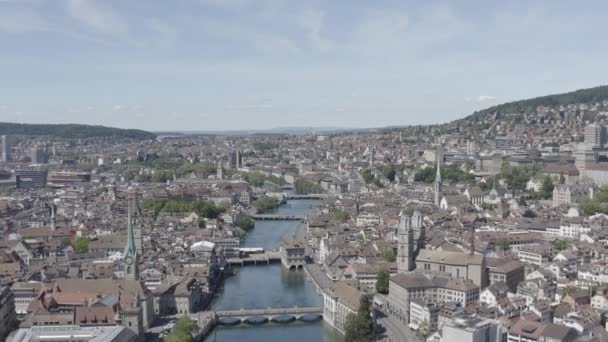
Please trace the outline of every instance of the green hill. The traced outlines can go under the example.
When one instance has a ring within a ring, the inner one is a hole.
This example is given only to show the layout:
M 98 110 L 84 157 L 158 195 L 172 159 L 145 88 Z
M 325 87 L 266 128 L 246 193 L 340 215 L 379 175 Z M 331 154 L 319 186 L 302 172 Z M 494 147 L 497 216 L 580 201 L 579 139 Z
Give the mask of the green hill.
M 608 100 L 608 86 L 600 86 L 592 88 L 583 89 L 561 94 L 550 95 L 523 100 L 511 102 L 491 107 L 483 110 L 477 111 L 461 120 L 471 120 L 475 121 L 481 119 L 490 114 L 507 114 L 528 113 L 535 112 L 538 106 L 553 107 L 578 103 L 589 103 Z
M 143 140 L 155 139 L 156 135 L 150 132 L 134 129 L 123 129 L 101 126 L 74 124 L 30 124 L 4 123 L 0 122 L 0 135 L 18 135 L 41 136 L 51 136 L 65 138 L 94 138 L 101 137 Z

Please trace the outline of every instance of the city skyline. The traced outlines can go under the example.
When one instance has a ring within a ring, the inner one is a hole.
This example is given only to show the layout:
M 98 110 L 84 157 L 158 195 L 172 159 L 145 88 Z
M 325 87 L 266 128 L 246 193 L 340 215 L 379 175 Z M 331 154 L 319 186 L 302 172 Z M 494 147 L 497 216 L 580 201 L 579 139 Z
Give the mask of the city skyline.
M 395 1 L 362 2 L 307 2 L 235 0 L 231 1 L 211 0 L 185 1 L 178 4 L 157 2 L 5 0 L 0 1 L 0 43 L 4 47 L 0 62 L 2 93 L 0 103 L 0 121 L 31 123 L 83 123 L 157 131 L 178 130 L 256 130 L 277 127 L 334 127 L 361 128 L 449 122 L 498 103 L 604 85 L 607 72 L 602 68 L 608 49 L 594 42 L 602 42 L 602 4 L 575 7 L 546 1 L 493 4 L 478 2 L 407 3 Z

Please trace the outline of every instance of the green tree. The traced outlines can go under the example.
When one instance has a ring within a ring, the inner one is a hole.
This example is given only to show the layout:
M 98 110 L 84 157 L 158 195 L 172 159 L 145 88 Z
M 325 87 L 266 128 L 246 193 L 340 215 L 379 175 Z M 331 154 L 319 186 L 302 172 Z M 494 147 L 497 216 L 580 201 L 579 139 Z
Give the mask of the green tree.
M 248 216 L 246 216 L 240 220 L 238 224 L 239 228 L 244 229 L 242 230 L 248 231 L 254 228 L 255 224 L 255 222 L 251 217 L 251 216 L 246 215 Z
M 497 241 L 497 246 L 501 248 L 502 250 L 507 251 L 510 249 L 510 244 L 508 239 L 504 238 Z
M 382 270 L 377 273 L 376 281 L 376 285 L 375 285 L 377 292 L 378 292 L 382 294 L 388 294 L 389 282 L 389 274 L 387 270 Z
M 332 208 L 330 211 L 330 218 L 335 221 L 342 221 L 342 222 L 346 221 L 350 218 L 350 214 L 346 211 L 340 208 Z
M 295 181 L 294 186 L 297 194 L 316 194 L 323 193 L 324 191 L 322 187 L 320 185 L 304 179 L 299 179 Z
M 428 322 L 425 320 L 421 322 L 418 328 L 418 332 L 422 338 L 423 336 L 424 340 L 429 334 L 429 329 Z
M 561 251 L 567 249 L 570 244 L 570 241 L 568 240 L 562 239 L 558 239 L 553 242 L 553 246 L 557 251 Z
M 596 213 L 602 212 L 602 208 L 599 201 L 594 199 L 595 200 L 586 199 L 588 200 L 583 201 L 580 206 L 584 214 L 588 216 L 598 214 Z
M 263 196 L 253 202 L 252 205 L 261 211 L 267 210 L 276 207 L 279 203 L 279 202 L 275 197 Z
M 78 237 L 74 242 L 74 250 L 78 253 L 83 253 L 88 252 L 88 249 L 89 241 L 87 238 L 83 237 Z
M 175 323 L 175 325 L 171 332 L 164 338 L 163 342 L 193 342 L 192 334 L 198 331 L 198 324 L 193 320 L 188 317 L 180 317 Z
M 347 316 L 345 327 L 345 337 L 348 342 L 369 342 L 372 338 L 372 326 L 373 324 L 370 315 L 369 300 L 365 295 L 361 295 L 359 309 L 356 314 L 351 314 Z
M 389 247 L 388 247 L 383 250 L 382 255 L 385 260 L 389 262 L 395 262 L 396 258 L 393 248 Z
M 541 192 L 544 199 L 548 199 L 552 197 L 554 186 L 553 182 L 550 176 L 546 176 L 543 181 Z
M 71 243 L 70 239 L 67 237 L 65 236 L 60 238 L 61 245 L 65 247 L 70 245 Z
M 197 220 L 198 227 L 201 228 L 205 228 L 206 226 L 206 222 L 204 218 L 205 217 L 199 216 Z
M 362 176 L 366 184 L 370 184 L 374 182 L 375 178 L 375 177 L 370 169 L 364 169 L 361 173 Z

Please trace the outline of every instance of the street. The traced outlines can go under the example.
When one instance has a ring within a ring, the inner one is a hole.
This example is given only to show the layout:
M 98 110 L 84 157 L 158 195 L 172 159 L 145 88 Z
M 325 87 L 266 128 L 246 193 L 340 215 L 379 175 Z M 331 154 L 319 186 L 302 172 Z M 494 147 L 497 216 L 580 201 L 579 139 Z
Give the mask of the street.
M 387 336 L 385 341 L 398 342 L 418 342 L 423 341 L 422 339 L 394 318 L 381 314 L 382 316 L 376 320 L 377 324 L 385 328 L 386 330 L 385 335 Z

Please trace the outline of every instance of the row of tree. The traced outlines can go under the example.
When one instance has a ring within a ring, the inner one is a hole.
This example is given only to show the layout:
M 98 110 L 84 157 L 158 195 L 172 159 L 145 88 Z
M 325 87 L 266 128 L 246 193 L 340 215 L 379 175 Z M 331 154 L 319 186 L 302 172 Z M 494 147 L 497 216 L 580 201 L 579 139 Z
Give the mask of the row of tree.
M 148 199 L 143 202 L 143 208 L 154 212 L 155 217 L 161 212 L 174 213 L 183 213 L 194 212 L 205 218 L 215 219 L 226 210 L 226 207 L 216 206 L 214 202 L 203 200 L 195 201 L 179 199 Z
M 441 174 L 442 180 L 452 181 L 457 182 L 466 182 L 471 181 L 474 179 L 473 175 L 468 172 L 466 172 L 461 169 L 461 163 L 453 163 L 451 164 L 442 166 L 441 170 Z M 437 170 L 436 166 L 419 169 L 414 176 L 415 181 L 430 183 L 435 182 Z
M 255 207 L 260 211 L 263 211 L 274 208 L 279 205 L 279 202 L 277 198 L 268 196 L 262 196 L 254 201 L 252 204 Z
M 305 179 L 301 179 L 296 180 L 294 184 L 294 187 L 297 194 L 315 194 L 322 193 L 324 192 L 321 186 L 318 184 Z
M 167 336 L 163 340 L 163 342 L 193 342 L 193 333 L 197 332 L 199 328 L 197 322 L 193 320 L 186 316 L 180 318 L 175 322 L 175 326 Z

